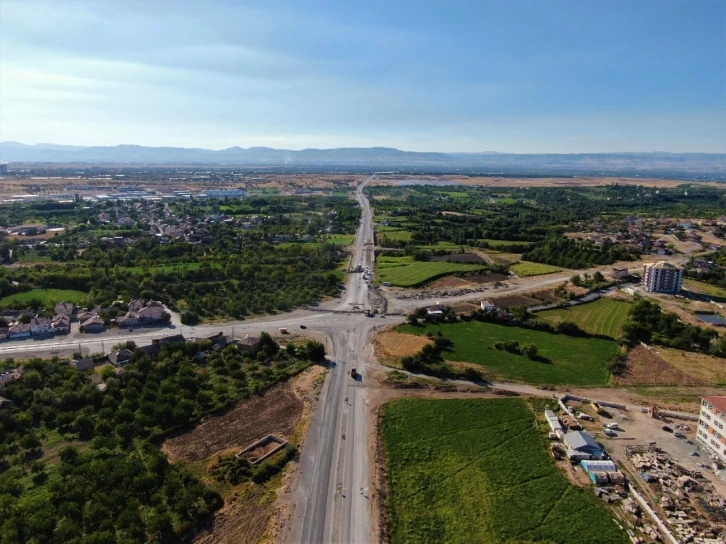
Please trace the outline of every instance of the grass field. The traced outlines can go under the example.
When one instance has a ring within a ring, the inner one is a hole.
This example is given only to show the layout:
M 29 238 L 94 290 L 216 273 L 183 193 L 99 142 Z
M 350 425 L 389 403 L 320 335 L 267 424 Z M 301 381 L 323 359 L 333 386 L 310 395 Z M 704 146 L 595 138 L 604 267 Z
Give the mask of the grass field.
M 391 544 L 416 543 L 494 543 L 625 544 L 630 540 L 613 522 L 609 512 L 590 490 L 575 487 L 561 473 L 547 452 L 546 445 L 536 427 L 533 413 L 521 399 L 490 399 L 444 400 L 400 399 L 385 405 L 381 432 L 388 465 L 389 491 L 387 505 L 390 522 L 390 540 Z
M 377 278 L 379 282 L 390 282 L 393 286 L 408 287 L 420 285 L 428 281 L 444 276 L 460 272 L 469 272 L 483 270 L 486 266 L 459 263 L 431 262 L 414 261 L 413 257 L 406 256 L 398 257 L 380 256 L 377 261 Z
M 514 246 L 518 248 L 528 246 L 532 243 L 528 242 L 514 241 L 499 240 L 489 239 L 480 239 L 479 242 L 485 242 L 492 248 L 497 248 L 503 246 Z
M 467 245 L 462 245 L 444 241 L 440 241 L 435 244 L 429 245 L 417 245 L 416 248 L 424 250 L 458 250 L 463 247 L 468 250 L 469 246 Z
M 525 277 L 549 274 L 561 271 L 561 269 L 557 267 L 545 264 L 528 262 L 521 262 L 511 266 L 510 270 L 519 276 Z
M 693 279 L 683 278 L 683 287 L 691 291 L 713 297 L 718 298 L 726 299 L 726 288 L 723 288 Z
M 0 299 L 0 306 L 5 307 L 15 303 L 26 305 L 32 300 L 40 300 L 44 307 L 51 308 L 56 304 L 62 302 L 69 302 L 78 303 L 88 294 L 75 290 L 51 289 L 43 289 L 37 288 L 26 292 L 13 294 Z
M 355 236 L 351 234 L 335 234 L 326 236 L 326 241 L 335 245 L 342 246 L 348 246 L 354 243 Z
M 596 301 L 567 308 L 544 311 L 537 313 L 537 317 L 553 325 L 563 321 L 569 321 L 575 323 L 582 329 L 591 334 L 603 334 L 615 338 L 619 336 L 621 327 L 626 320 L 630 304 L 626 302 L 607 298 L 602 298 Z
M 466 323 L 431 325 L 425 327 L 399 326 L 396 330 L 403 333 L 424 334 L 428 331 L 441 332 L 453 341 L 453 350 L 442 354 L 449 361 L 479 364 L 497 377 L 536 384 L 599 386 L 608 384 L 610 375 L 607 369 L 608 359 L 618 351 L 618 345 L 613 341 L 603 339 L 581 338 L 489 323 L 472 321 Z M 518 341 L 520 345 L 534 343 L 543 361 L 534 360 L 494 348 L 495 342 Z
M 450 197 L 451 198 L 462 199 L 466 199 L 470 198 L 470 196 L 467 192 L 459 191 L 438 191 L 439 194 L 443 194 Z
M 413 232 L 406 230 L 389 229 L 385 230 L 378 229 L 377 235 L 379 239 L 388 239 L 394 241 L 411 241 Z
M 29 252 L 24 254 L 19 255 L 18 261 L 22 263 L 47 263 L 52 261 L 51 257 L 46 255 L 41 255 L 34 251 Z

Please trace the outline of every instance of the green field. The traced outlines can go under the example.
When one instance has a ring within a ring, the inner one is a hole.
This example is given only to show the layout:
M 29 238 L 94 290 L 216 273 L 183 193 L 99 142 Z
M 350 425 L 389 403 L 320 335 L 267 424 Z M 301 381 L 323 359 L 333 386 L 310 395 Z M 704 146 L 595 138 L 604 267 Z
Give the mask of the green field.
M 420 285 L 428 281 L 444 276 L 462 272 L 471 272 L 485 269 L 485 266 L 459 263 L 431 262 L 414 261 L 413 257 L 407 256 L 398 257 L 380 256 L 377 261 L 377 278 L 379 282 L 390 282 L 393 286 L 408 287 Z
M 390 227 L 385 230 L 378 228 L 377 231 L 377 235 L 379 239 L 388 239 L 394 241 L 411 241 L 413 232 L 406 230 L 391 229 Z
M 491 399 L 444 400 L 400 399 L 385 405 L 381 432 L 388 466 L 389 493 L 387 502 L 391 544 L 416 543 L 491 543 L 626 544 L 630 539 L 614 524 L 609 512 L 590 490 L 573 486 L 559 470 L 547 452 L 547 447 L 535 424 L 534 414 L 521 399 Z
M 335 245 L 342 246 L 347 246 L 352 245 L 355 239 L 355 236 L 351 234 L 335 234 L 326 236 L 326 242 L 331 243 Z
M 514 241 L 501 240 L 487 239 L 480 239 L 479 242 L 486 242 L 491 248 L 495 248 L 503 246 L 525 247 L 530 245 L 532 242 Z
M 446 195 L 450 197 L 451 198 L 462 199 L 466 199 L 470 198 L 470 196 L 467 192 L 459 191 L 440 191 L 437 193 Z
M 691 291 L 713 297 L 726 299 L 726 289 L 718 286 L 709 284 L 701 281 L 685 278 L 683 280 L 683 287 Z
M 404 333 L 424 334 L 428 331 L 441 332 L 453 341 L 453 350 L 442 354 L 445 359 L 456 362 L 466 362 L 480 365 L 500 378 L 539 384 L 594 386 L 606 385 L 609 380 L 608 359 L 618 352 L 618 345 L 613 341 L 604 339 L 582 338 L 484 322 L 472 321 L 462 323 L 421 326 L 400 325 L 397 330 Z M 543 360 L 531 360 L 523 356 L 495 349 L 496 342 L 518 341 L 520 345 L 534 344 Z
M 19 255 L 18 261 L 24 263 L 48 263 L 52 261 L 51 257 L 46 255 L 41 255 L 34 251 L 30 251 L 30 252 Z
M 602 334 L 615 338 L 619 336 L 621 327 L 626 320 L 630 304 L 619 300 L 601 298 L 596 301 L 567 308 L 549 310 L 537 313 L 537 317 L 553 325 L 563 321 L 568 321 L 576 324 L 582 329 L 591 334 Z
M 528 262 L 521 262 L 511 266 L 510 270 L 519 276 L 525 277 L 549 274 L 561 271 L 561 269 L 557 267 L 545 264 Z
M 26 292 L 13 294 L 0 299 L 0 306 L 5 307 L 17 303 L 22 305 L 26 305 L 32 300 L 39 300 L 44 307 L 51 308 L 56 304 L 62 302 L 69 302 L 78 303 L 88 294 L 75 290 L 51 289 L 45 289 L 37 288 Z

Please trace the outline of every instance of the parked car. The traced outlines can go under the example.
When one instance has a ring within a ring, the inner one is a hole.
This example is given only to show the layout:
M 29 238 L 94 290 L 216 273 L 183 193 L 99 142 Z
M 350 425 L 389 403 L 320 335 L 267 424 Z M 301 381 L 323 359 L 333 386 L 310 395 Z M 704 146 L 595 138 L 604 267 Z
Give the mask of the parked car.
M 305 329 L 307 328 L 306 325 L 302 325 L 301 323 L 300 327 L 301 329 Z
M 662 425 L 662 430 L 666 432 L 672 433 L 673 431 L 674 430 L 670 427 L 666 425 L 664 425 L 663 427 Z
M 699 456 L 699 453 L 698 452 L 694 450 L 694 451 L 689 452 L 689 455 L 695 457 L 695 456 Z
M 675 432 L 674 435 L 676 438 L 683 439 L 687 437 L 682 433 L 680 432 Z

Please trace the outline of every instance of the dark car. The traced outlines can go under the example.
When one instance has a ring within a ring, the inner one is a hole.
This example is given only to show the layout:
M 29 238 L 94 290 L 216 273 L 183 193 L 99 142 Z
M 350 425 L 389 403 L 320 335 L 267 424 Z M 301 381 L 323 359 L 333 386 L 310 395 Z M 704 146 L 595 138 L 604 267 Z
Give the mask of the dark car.
M 300 325 L 301 330 L 302 329 L 306 329 L 307 328 L 306 325 Z
M 662 430 L 667 432 L 672 433 L 673 431 L 673 429 L 666 425 L 665 424 L 662 428 Z

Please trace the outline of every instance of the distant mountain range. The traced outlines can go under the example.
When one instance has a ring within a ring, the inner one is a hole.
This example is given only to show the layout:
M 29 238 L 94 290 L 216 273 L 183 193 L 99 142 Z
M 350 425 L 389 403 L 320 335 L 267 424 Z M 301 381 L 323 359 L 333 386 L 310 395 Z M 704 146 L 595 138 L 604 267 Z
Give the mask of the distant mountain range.
M 517 154 L 490 152 L 466 153 L 414 152 L 383 147 L 287 150 L 262 147 L 242 148 L 236 147 L 220 150 L 212 150 L 199 148 L 151 147 L 132 145 L 102 146 L 74 146 L 47 144 L 28 145 L 12 141 L 0 142 L 0 160 L 7 162 L 44 163 L 81 163 L 127 165 L 223 165 L 232 166 L 340 168 L 345 169 L 396 169 L 428 171 L 467 171 L 483 173 L 498 173 L 542 175 L 582 174 L 597 175 L 620 174 L 662 175 L 667 177 L 678 174 L 699 178 L 703 176 L 726 180 L 726 154 L 704 153 L 636 153 L 552 154 Z

